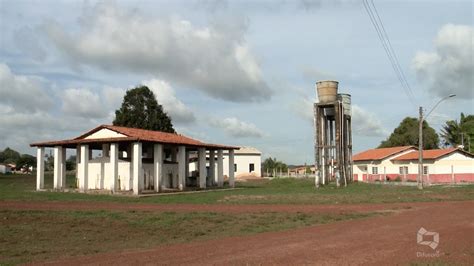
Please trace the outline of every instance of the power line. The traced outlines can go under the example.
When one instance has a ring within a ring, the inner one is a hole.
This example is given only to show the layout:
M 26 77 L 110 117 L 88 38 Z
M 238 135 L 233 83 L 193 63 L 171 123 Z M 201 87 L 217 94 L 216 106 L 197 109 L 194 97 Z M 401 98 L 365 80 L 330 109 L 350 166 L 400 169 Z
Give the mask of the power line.
M 363 3 L 371 22 L 374 27 L 376 31 L 380 41 L 387 55 L 391 65 L 395 73 L 397 78 L 402 86 L 408 98 L 415 108 L 416 106 L 414 99 L 414 95 L 411 88 L 408 83 L 400 65 L 398 59 L 389 39 L 388 35 L 373 2 L 373 0 L 371 1 L 374 8 L 374 12 L 369 4 L 368 0 L 363 0 Z
M 414 97 L 413 90 L 412 90 L 400 65 L 397 55 L 394 50 L 389 37 L 386 31 L 383 23 L 380 17 L 377 9 L 375 5 L 373 0 L 371 0 L 372 5 L 374 9 L 374 10 L 382 29 L 382 31 L 388 43 L 388 46 L 391 52 L 392 52 L 393 58 L 394 58 L 400 74 L 406 86 L 411 94 L 412 97 Z

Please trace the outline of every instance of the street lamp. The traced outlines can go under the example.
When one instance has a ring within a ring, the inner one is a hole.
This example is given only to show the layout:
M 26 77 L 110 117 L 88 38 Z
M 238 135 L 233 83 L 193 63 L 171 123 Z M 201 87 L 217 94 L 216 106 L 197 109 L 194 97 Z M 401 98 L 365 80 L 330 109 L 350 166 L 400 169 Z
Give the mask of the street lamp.
M 422 129 L 423 125 L 423 121 L 427 118 L 440 103 L 445 100 L 457 96 L 454 94 L 450 94 L 450 95 L 443 98 L 438 101 L 434 106 L 427 114 L 424 118 L 423 115 L 423 109 L 420 105 L 419 110 L 419 153 L 418 174 L 417 181 L 418 187 L 419 189 L 423 189 L 423 177 L 422 179 L 423 173 L 423 133 Z

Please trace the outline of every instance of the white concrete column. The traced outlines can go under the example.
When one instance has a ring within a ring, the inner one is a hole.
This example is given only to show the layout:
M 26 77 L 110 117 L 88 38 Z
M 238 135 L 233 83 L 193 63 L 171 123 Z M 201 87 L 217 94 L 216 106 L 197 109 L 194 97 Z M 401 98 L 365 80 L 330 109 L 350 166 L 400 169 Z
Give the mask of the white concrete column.
M 218 155 L 217 166 L 217 180 L 218 187 L 223 187 L 224 178 L 223 175 L 223 150 L 218 150 L 217 157 Z
M 80 154 L 81 148 L 80 150 L 80 145 L 77 145 L 76 148 L 76 176 L 75 185 L 78 189 L 79 185 L 80 167 L 79 167 L 81 155 Z
M 80 148 L 80 153 L 79 182 L 79 187 L 80 191 L 84 192 L 84 191 L 88 190 L 88 174 L 89 154 L 89 146 L 87 145 L 81 145 Z
M 154 144 L 154 183 L 155 181 L 154 186 L 156 192 L 159 192 L 161 184 L 163 168 L 163 145 L 161 144 Z
M 185 185 L 186 179 L 186 163 L 187 165 L 186 158 L 186 147 L 184 146 L 179 146 L 178 149 L 178 153 L 177 157 L 178 161 L 178 187 L 181 191 L 182 190 L 185 188 L 186 184 Z
M 61 187 L 62 169 L 61 161 L 62 151 L 62 147 L 58 146 L 57 146 L 55 147 L 54 148 L 54 163 L 53 182 L 53 187 L 54 189 L 58 189 Z
M 45 148 L 43 147 L 38 147 L 37 150 L 37 175 L 36 190 L 40 190 L 44 188 L 44 168 L 45 162 L 44 164 Z
M 102 157 L 109 157 L 110 155 L 110 145 L 108 144 L 102 144 Z
M 234 164 L 234 150 L 232 149 L 230 150 L 229 151 L 229 185 L 230 187 L 234 187 L 234 177 L 235 173 Z
M 215 174 L 215 150 L 210 150 L 209 153 L 209 173 L 210 185 L 214 185 L 217 184 L 217 178 Z
M 185 177 L 188 177 L 189 175 L 189 164 L 190 152 L 188 151 L 186 151 L 185 156 Z
M 198 148 L 198 159 L 199 165 L 198 163 L 199 175 L 199 187 L 202 188 L 206 188 L 206 152 L 205 148 Z
M 62 147 L 61 152 L 61 159 L 60 163 L 61 163 L 60 188 L 64 189 L 66 186 L 66 150 L 68 150 L 64 147 Z
M 110 185 L 110 189 L 113 193 L 119 190 L 118 185 L 118 161 L 119 147 L 118 143 L 112 143 L 110 146 L 110 172 L 111 176 Z
M 133 194 L 138 195 L 143 187 L 142 160 L 142 143 L 140 142 L 135 142 L 133 144 L 132 161 L 131 159 L 133 166 L 133 176 L 132 174 L 133 182 Z

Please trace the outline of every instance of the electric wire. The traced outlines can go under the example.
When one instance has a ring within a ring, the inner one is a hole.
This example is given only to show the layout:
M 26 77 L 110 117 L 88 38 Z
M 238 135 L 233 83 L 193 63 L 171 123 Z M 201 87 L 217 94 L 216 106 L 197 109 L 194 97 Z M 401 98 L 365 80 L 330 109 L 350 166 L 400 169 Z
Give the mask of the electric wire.
M 389 40 L 388 36 L 382 23 L 379 15 L 374 12 L 370 6 L 368 0 L 362 0 L 367 13 L 369 16 L 370 20 L 376 31 L 380 41 L 383 47 L 393 69 L 403 89 L 411 103 L 412 103 L 415 108 L 416 106 L 413 93 L 405 77 L 401 68 L 398 60 Z M 375 9 L 375 6 L 372 0 L 372 4 Z

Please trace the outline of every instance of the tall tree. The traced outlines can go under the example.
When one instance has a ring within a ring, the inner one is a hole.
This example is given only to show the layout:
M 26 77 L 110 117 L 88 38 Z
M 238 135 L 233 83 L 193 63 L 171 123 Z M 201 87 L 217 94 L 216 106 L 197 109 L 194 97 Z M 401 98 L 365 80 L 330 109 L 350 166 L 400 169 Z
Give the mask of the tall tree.
M 419 120 L 415 118 L 406 117 L 386 140 L 382 141 L 378 148 L 394 147 L 397 146 L 417 146 L 419 137 Z M 423 121 L 423 149 L 435 149 L 439 148 L 438 143 L 439 143 L 439 139 L 438 135 L 434 129 L 428 125 L 427 121 Z
M 20 153 L 8 147 L 1 152 L 0 153 L 0 163 L 15 163 L 15 165 L 20 158 Z
M 456 120 L 451 120 L 447 121 L 441 130 L 441 136 L 443 140 L 443 144 L 446 146 L 456 147 L 460 145 L 464 144 L 464 150 L 472 152 L 474 151 L 474 115 L 465 116 L 464 113 L 461 113 L 459 122 Z
M 158 103 L 154 94 L 147 86 L 140 86 L 127 91 L 120 109 L 116 110 L 115 114 L 116 116 L 113 122 L 114 125 L 160 131 L 172 133 L 175 133 L 170 117 L 164 112 L 162 106 Z

